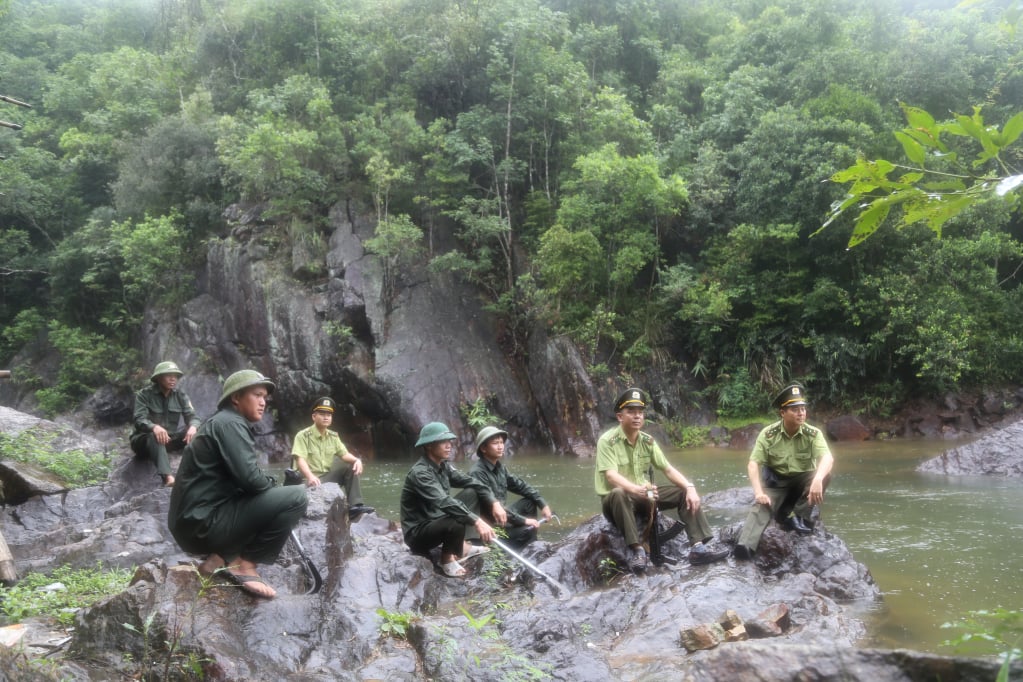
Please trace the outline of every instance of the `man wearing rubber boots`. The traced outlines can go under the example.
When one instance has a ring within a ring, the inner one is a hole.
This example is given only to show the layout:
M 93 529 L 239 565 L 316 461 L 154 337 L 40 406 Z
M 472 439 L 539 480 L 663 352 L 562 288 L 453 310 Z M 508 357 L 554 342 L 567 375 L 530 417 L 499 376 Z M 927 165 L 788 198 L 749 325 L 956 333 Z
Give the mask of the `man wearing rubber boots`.
M 791 383 L 782 390 L 772 403 L 781 419 L 763 429 L 757 438 L 747 466 L 747 472 L 753 489 L 755 501 L 744 522 L 734 553 L 738 559 L 750 559 L 757 549 L 761 536 L 773 517 L 783 527 L 801 534 L 809 534 L 813 531 L 812 508 L 822 503 L 825 491 L 830 481 L 833 458 L 822 431 L 806 423 L 807 414 L 805 389 L 801 384 Z
M 276 486 L 275 480 L 260 470 L 251 424 L 261 420 L 274 384 L 255 370 L 242 370 L 229 376 L 225 381 L 216 413 L 201 425 L 192 442 L 185 449 L 171 496 L 168 518 L 170 531 L 181 548 L 188 553 L 208 555 L 198 569 L 205 576 L 224 568 L 224 575 L 250 594 L 266 598 L 273 598 L 277 592 L 260 577 L 256 566 L 274 562 L 304 513 L 308 502 L 305 486 Z
M 616 399 L 615 410 L 619 425 L 603 434 L 598 440 L 596 457 L 595 488 L 600 497 L 604 515 L 625 537 L 628 567 L 635 573 L 643 572 L 647 567 L 648 559 L 637 528 L 636 511 L 646 514 L 651 503 L 657 504 L 657 509 L 675 509 L 692 545 L 689 555 L 689 562 L 695 565 L 711 563 L 725 558 L 729 551 L 712 545 L 713 533 L 702 509 L 695 485 L 669 463 L 653 437 L 641 430 L 645 422 L 646 396 L 639 388 L 629 388 Z M 665 474 L 671 484 L 656 486 L 647 479 L 646 473 L 650 465 Z
M 323 483 L 331 482 L 339 484 L 345 492 L 348 505 L 349 520 L 354 523 L 361 515 L 373 512 L 374 508 L 364 504 L 361 490 L 362 460 L 349 451 L 336 432 L 330 429 L 336 408 L 336 402 L 327 396 L 316 400 L 312 408 L 312 425 L 300 431 L 295 437 L 292 450 L 293 465 L 305 479 L 307 487 L 315 487 Z
M 171 472 L 168 453 L 180 450 L 190 443 L 201 423 L 186 393 L 176 387 L 183 373 L 175 362 L 163 361 L 156 366 L 150 378 L 150 384 L 138 391 L 135 396 L 133 422 L 133 431 L 130 437 L 130 446 L 137 457 L 149 459 L 155 463 L 157 471 L 165 486 L 172 486 L 175 480 Z
M 521 548 L 534 541 L 540 524 L 538 515 L 549 521 L 553 512 L 537 490 L 521 478 L 510 473 L 502 462 L 509 433 L 494 426 L 487 426 L 480 430 L 475 440 L 475 450 L 478 460 L 468 474 L 487 486 L 496 500 L 488 514 L 486 505 L 479 505 L 482 515 L 490 524 L 504 527 L 508 537 L 507 544 L 514 548 Z M 458 497 L 470 507 L 476 492 L 472 489 L 466 489 Z M 508 491 L 521 496 L 510 507 L 506 506 Z
M 451 487 L 474 489 L 481 503 L 492 506 L 495 499 L 487 486 L 452 467 L 449 462 L 456 436 L 441 422 L 430 422 L 422 428 L 415 447 L 423 447 L 424 452 L 407 474 L 400 497 L 400 515 L 404 541 L 413 553 L 429 557 L 431 550 L 441 544 L 440 570 L 448 577 L 462 577 L 466 572 L 459 562 L 490 550 L 464 542 L 467 526 L 473 526 L 480 539 L 487 544 L 496 537 L 493 528 L 476 513 L 450 494 Z

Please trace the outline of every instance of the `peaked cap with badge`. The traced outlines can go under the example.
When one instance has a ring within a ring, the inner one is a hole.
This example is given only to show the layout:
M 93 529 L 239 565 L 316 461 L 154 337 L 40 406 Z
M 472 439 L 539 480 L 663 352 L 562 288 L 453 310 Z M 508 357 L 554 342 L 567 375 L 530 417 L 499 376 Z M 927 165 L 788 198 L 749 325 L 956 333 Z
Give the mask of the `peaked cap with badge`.
M 784 409 L 788 407 L 803 406 L 807 405 L 805 391 L 805 387 L 795 381 L 786 386 L 773 400 L 772 405 L 775 409 Z
M 336 404 L 334 400 L 328 397 L 321 397 L 315 401 L 312 407 L 312 412 L 324 412 L 333 413 L 336 409 Z
M 633 387 L 625 390 L 617 399 L 615 403 L 615 412 L 618 412 L 627 407 L 639 407 L 644 408 L 646 405 L 646 397 L 644 391 L 641 389 Z

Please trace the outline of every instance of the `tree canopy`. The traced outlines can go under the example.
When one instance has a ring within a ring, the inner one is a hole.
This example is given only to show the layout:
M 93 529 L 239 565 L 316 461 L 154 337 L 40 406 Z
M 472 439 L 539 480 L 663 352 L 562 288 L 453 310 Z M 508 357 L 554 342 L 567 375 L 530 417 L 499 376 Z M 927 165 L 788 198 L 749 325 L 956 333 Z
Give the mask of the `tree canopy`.
M 191 292 L 167 285 L 201 263 L 200 244 L 223 233 L 222 210 L 232 202 L 263 202 L 289 240 L 289 224 L 324 228 L 330 207 L 345 199 L 375 215 L 379 231 L 367 246 L 384 265 L 386 300 L 402 282 L 392 273 L 417 263 L 451 271 L 468 281 L 511 331 L 508 351 L 519 352 L 533 323 L 570 335 L 585 349 L 594 374 L 637 371 L 650 366 L 700 377 L 724 411 L 737 411 L 790 376 L 809 381 L 821 399 L 880 411 L 909 396 L 998 384 L 1023 376 L 1020 219 L 1011 201 L 989 201 L 998 182 L 1008 197 L 1022 184 L 1018 139 L 1023 131 L 1023 42 L 1004 3 L 900 0 L 493 0 L 292 0 L 0 0 L 0 74 L 4 91 L 39 104 L 18 116 L 24 129 L 0 131 L 0 364 L 31 340 L 94 349 L 93 367 L 123 367 L 145 305 L 179 303 Z M 68 396 L 84 390 L 68 381 Z

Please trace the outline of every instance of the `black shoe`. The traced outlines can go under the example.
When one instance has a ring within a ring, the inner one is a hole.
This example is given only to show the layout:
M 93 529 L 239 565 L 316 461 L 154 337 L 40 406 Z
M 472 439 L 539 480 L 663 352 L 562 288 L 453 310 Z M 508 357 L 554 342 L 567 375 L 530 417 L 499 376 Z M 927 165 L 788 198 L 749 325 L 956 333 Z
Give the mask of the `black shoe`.
M 349 507 L 348 512 L 349 520 L 353 522 L 363 515 L 370 513 L 375 512 L 375 508 L 362 504 L 357 504 Z
M 712 563 L 724 559 L 728 556 L 729 552 L 728 548 L 717 546 L 711 546 L 706 543 L 702 543 L 692 547 L 689 553 L 689 562 L 693 565 L 702 565 Z
M 810 535 L 813 531 L 804 521 L 801 517 L 794 515 L 786 519 L 785 526 L 788 530 L 792 530 L 801 535 Z
M 752 560 L 754 552 L 748 547 L 737 543 L 733 551 L 733 556 L 738 560 Z
M 638 574 L 642 573 L 646 570 L 648 561 L 646 552 L 643 547 L 626 548 L 628 567 L 633 573 Z

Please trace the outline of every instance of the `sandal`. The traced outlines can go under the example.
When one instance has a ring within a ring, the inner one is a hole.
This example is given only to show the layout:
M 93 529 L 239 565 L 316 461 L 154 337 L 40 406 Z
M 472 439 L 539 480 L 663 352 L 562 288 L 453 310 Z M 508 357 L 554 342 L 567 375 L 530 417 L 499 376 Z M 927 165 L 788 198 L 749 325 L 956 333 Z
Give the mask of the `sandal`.
M 471 549 L 466 552 L 465 555 L 458 559 L 458 563 L 464 562 L 469 559 L 473 557 L 481 555 L 489 552 L 491 550 L 487 547 L 475 545 L 472 545 Z
M 449 577 L 463 577 L 466 573 L 466 569 L 461 566 L 457 561 L 452 561 L 441 566 L 442 572 Z
M 218 554 L 209 554 L 209 556 L 195 567 L 202 577 L 208 578 L 212 576 L 218 571 L 224 568 L 226 564 L 225 560 Z
M 245 591 L 254 596 L 270 599 L 276 597 L 276 591 L 271 587 L 258 575 L 239 574 L 228 571 L 225 574 L 228 580 L 239 586 Z M 265 590 L 260 590 L 258 586 L 264 586 Z

